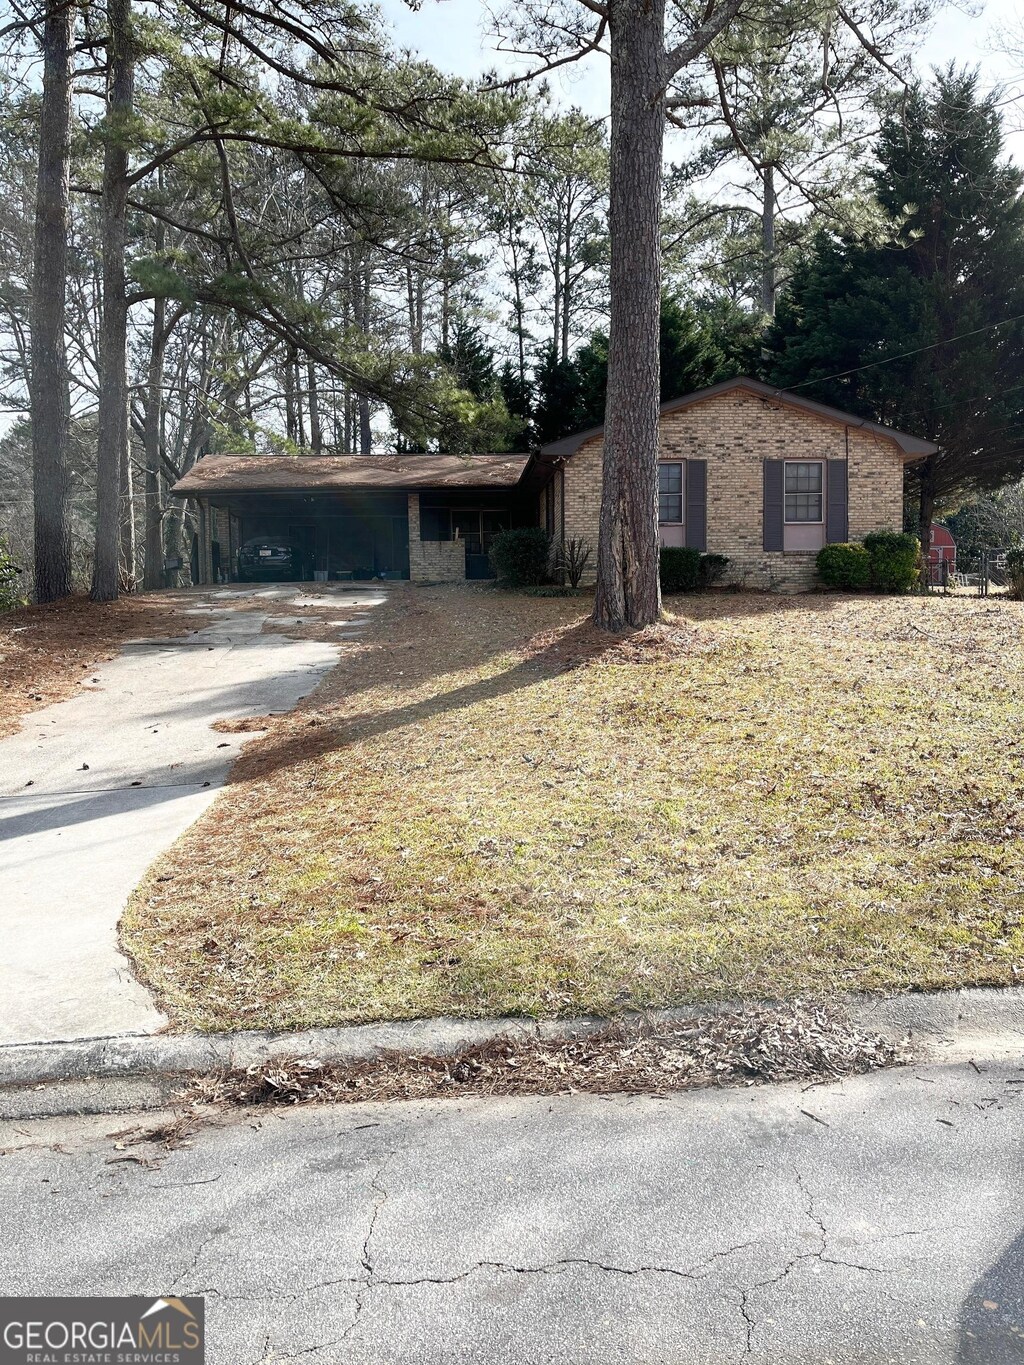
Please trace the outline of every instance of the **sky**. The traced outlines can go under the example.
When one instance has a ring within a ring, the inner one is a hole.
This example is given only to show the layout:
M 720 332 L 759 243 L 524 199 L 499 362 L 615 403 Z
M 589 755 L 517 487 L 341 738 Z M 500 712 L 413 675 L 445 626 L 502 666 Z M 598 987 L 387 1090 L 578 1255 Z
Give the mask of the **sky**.
M 411 11 L 403 0 L 377 0 L 398 41 L 446 72 L 471 79 L 491 67 L 513 69 L 508 58 L 494 51 L 494 39 L 487 31 L 488 10 L 482 0 L 423 0 L 419 11 Z M 981 66 L 984 86 L 1005 85 L 1007 97 L 1024 93 L 1024 69 L 993 49 L 1001 32 L 1024 27 L 1018 0 L 989 0 L 976 14 L 950 7 L 935 26 L 918 53 L 917 64 L 922 73 L 952 61 Z M 585 112 L 598 116 L 607 112 L 607 63 L 599 56 L 584 66 L 569 66 L 551 78 L 552 92 L 561 103 L 581 105 Z M 1007 150 L 1018 163 L 1024 164 L 1024 97 L 1019 104 L 1006 106 Z

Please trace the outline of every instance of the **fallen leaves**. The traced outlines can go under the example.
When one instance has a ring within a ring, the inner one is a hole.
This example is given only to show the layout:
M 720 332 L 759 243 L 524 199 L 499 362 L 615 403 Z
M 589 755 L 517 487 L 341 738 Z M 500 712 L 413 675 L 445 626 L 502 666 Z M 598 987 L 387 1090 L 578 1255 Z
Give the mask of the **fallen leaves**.
M 838 1011 L 799 1005 L 782 1010 L 758 1010 L 702 1015 L 675 1022 L 631 1020 L 580 1037 L 544 1040 L 504 1037 L 462 1050 L 453 1056 L 385 1054 L 375 1060 L 338 1066 L 307 1058 L 282 1059 L 196 1079 L 179 1096 L 195 1115 L 195 1105 L 225 1103 L 246 1105 L 437 1098 L 464 1094 L 665 1093 L 682 1089 L 814 1079 L 837 1079 L 911 1061 L 910 1045 L 856 1030 Z M 800 1110 L 825 1127 L 826 1121 Z

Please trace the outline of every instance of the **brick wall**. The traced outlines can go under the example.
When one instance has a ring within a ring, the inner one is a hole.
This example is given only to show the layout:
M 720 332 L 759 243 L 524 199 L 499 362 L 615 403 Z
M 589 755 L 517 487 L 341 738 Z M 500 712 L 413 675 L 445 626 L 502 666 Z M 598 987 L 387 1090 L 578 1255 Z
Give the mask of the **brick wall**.
M 231 569 L 230 560 L 229 514 L 226 509 L 211 506 L 204 500 L 198 500 L 199 542 L 199 582 L 205 584 L 213 583 L 212 552 L 212 543 L 219 542 L 221 558 L 220 565 L 222 571 L 229 574 Z
M 442 582 L 461 581 L 465 579 L 465 542 L 461 540 L 453 541 L 421 541 L 420 505 L 419 494 L 409 493 L 408 498 L 409 554 L 411 581 L 428 582 Z
M 763 462 L 767 459 L 845 459 L 849 441 L 849 535 L 855 540 L 872 531 L 902 529 L 903 469 L 898 446 L 877 436 L 747 392 L 734 390 L 694 404 L 682 411 L 662 416 L 660 452 L 665 459 L 700 458 L 708 462 L 707 550 L 730 558 L 727 580 L 755 587 L 790 589 L 811 587 L 815 581 L 815 552 L 765 552 L 762 547 Z M 565 536 L 584 536 L 596 549 L 599 521 L 603 440 L 599 435 L 588 442 L 565 462 Z

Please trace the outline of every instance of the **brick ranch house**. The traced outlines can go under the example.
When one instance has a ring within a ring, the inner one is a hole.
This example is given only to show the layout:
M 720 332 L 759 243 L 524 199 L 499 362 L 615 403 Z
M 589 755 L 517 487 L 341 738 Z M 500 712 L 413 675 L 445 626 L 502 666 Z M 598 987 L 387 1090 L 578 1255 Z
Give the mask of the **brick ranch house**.
M 488 576 L 487 551 L 494 534 L 504 527 L 542 524 L 554 538 L 582 537 L 597 547 L 604 429 L 597 427 L 549 444 L 534 455 L 296 456 L 210 456 L 202 459 L 171 491 L 198 503 L 199 532 L 193 566 L 201 583 L 233 577 L 238 547 L 244 540 L 261 535 L 284 535 L 303 549 L 309 577 L 382 576 L 436 582 Z M 662 545 L 687 546 L 728 556 L 727 580 L 765 588 L 805 589 L 814 583 L 816 553 L 824 544 L 902 528 L 904 466 L 935 452 L 934 444 L 741 376 L 664 404 L 661 409 L 659 468 L 659 528 Z

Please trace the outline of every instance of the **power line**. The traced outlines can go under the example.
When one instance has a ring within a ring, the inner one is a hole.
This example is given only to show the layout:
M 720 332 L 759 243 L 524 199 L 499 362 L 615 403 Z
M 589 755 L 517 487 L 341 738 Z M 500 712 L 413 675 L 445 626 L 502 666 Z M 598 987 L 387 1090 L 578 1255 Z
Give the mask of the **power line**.
M 909 415 L 928 412 L 941 408 L 972 405 L 994 400 L 1024 389 L 1024 382 L 995 390 L 988 390 L 968 396 L 959 395 L 935 403 L 931 405 L 924 405 L 907 410 Z
M 793 392 L 809 385 L 826 383 L 913 356 L 1018 322 L 1024 321 L 1024 313 L 998 322 L 986 325 L 958 335 L 922 347 L 916 348 L 823 377 L 817 377 L 786 388 L 777 389 L 778 393 Z

